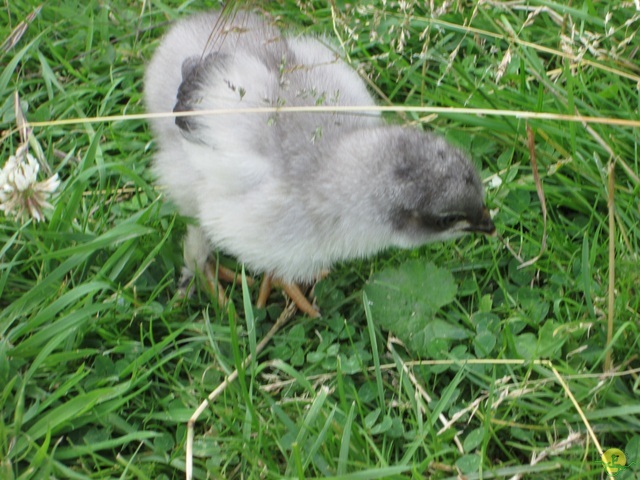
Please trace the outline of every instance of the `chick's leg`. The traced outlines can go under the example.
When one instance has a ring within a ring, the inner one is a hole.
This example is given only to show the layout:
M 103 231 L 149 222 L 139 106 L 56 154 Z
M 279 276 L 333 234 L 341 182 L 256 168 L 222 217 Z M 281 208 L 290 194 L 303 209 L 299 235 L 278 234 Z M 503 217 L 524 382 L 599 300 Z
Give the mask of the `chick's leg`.
M 220 305 L 226 305 L 228 301 L 221 282 L 241 284 L 242 279 L 241 275 L 213 261 L 209 260 L 212 247 L 201 228 L 189 224 L 184 242 L 184 260 L 185 266 L 182 273 L 179 290 L 182 296 L 186 296 L 195 272 L 202 272 L 209 290 Z M 321 314 L 309 301 L 302 292 L 299 286 L 292 284 L 286 284 L 275 279 L 266 273 L 260 287 L 259 296 L 255 306 L 262 309 L 266 306 L 272 287 L 281 288 L 289 297 L 298 309 L 312 318 L 318 318 Z M 247 282 L 250 287 L 253 283 L 253 279 L 247 276 Z
M 283 284 L 277 283 L 282 288 L 299 310 L 306 314 L 311 318 L 318 318 L 321 316 L 319 311 L 312 305 L 304 294 L 303 294 L 298 285 L 294 284 Z
M 189 225 L 184 239 L 183 250 L 184 265 L 179 282 L 179 292 L 181 296 L 186 296 L 190 295 L 189 288 L 194 277 L 197 271 L 207 274 L 205 268 L 207 264 L 207 260 L 211 250 L 209 243 L 200 227 L 192 225 Z
M 265 308 L 270 294 L 272 289 L 272 276 L 269 274 L 264 274 L 263 279 L 260 286 L 258 298 L 256 302 L 256 307 L 261 308 Z
M 271 292 L 272 286 L 274 286 L 283 290 L 300 311 L 312 318 L 320 318 L 320 312 L 311 304 L 298 285 L 294 284 L 286 284 L 273 278 L 272 274 L 265 274 L 260 287 L 259 296 L 256 305 L 259 308 L 263 308 L 266 306 L 268 298 Z
M 228 302 L 220 281 L 231 283 L 241 283 L 241 276 L 234 271 L 210 260 L 210 255 L 213 250 L 202 229 L 198 226 L 188 225 L 183 247 L 184 266 L 179 284 L 179 292 L 183 297 L 189 294 L 188 289 L 196 272 L 201 272 L 206 280 L 208 288 L 221 305 L 225 305 Z M 247 281 L 249 286 L 253 286 L 253 279 L 247 276 Z

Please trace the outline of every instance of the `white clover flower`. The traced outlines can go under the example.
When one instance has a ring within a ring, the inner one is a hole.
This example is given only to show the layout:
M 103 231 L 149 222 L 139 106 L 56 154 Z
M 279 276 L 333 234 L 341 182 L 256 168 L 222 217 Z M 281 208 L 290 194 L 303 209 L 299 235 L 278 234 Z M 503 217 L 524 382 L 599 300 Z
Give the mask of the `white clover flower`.
M 21 219 L 31 217 L 38 221 L 44 221 L 43 209 L 53 207 L 46 199 L 56 190 L 60 183 L 57 173 L 41 183 L 37 181 L 38 172 L 40 167 L 37 161 L 28 151 L 27 144 L 23 144 L 16 150 L 16 154 L 10 157 L 0 172 L 0 210 Z

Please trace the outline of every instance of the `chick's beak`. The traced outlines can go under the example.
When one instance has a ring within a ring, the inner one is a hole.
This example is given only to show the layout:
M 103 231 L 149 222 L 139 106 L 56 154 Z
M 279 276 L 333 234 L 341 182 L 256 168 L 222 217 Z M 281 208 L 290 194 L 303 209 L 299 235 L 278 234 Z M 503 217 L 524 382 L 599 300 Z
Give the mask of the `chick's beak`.
M 472 224 L 464 230 L 469 232 L 480 233 L 490 236 L 496 236 L 496 229 L 491 217 L 489 210 L 485 207 L 483 207 L 481 218 L 477 222 Z

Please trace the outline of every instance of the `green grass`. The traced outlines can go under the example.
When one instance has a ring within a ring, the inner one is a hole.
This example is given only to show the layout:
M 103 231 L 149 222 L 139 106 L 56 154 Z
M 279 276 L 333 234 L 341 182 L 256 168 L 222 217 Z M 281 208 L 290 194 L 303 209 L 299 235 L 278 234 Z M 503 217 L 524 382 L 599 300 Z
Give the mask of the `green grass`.
M 547 249 L 533 266 L 517 268 L 540 252 L 543 234 L 542 212 L 533 177 L 525 120 L 512 115 L 442 114 L 436 117 L 414 112 L 388 116 L 391 122 L 423 122 L 470 152 L 485 176 L 502 180 L 488 185 L 487 198 L 503 240 L 474 237 L 412 251 L 390 251 L 373 259 L 341 265 L 315 287 L 324 319 L 293 318 L 205 411 L 195 425 L 194 478 L 202 478 L 487 478 L 600 479 L 606 475 L 586 427 L 590 425 L 603 448 L 621 448 L 636 465 L 615 478 L 637 478 L 640 473 L 640 226 L 640 130 L 636 127 L 535 119 L 527 121 L 535 135 L 535 151 L 548 211 Z M 268 309 L 247 314 L 241 284 L 229 291 L 234 308 L 221 308 L 203 289 L 187 300 L 178 299 L 176 285 L 181 265 L 181 236 L 187 224 L 164 199 L 148 169 L 155 149 L 144 119 L 35 127 L 33 134 L 62 183 L 45 223 L 0 217 L 0 479 L 115 478 L 163 479 L 184 477 L 187 422 L 200 403 L 251 354 L 284 309 L 283 297 L 274 294 Z M 334 19 L 328 2 L 283 0 L 266 6 L 289 28 L 342 41 L 352 62 L 380 93 L 382 105 L 463 107 L 637 120 L 640 103 L 638 58 L 640 15 L 632 2 L 450 2 L 435 12 L 411 2 L 335 2 Z M 0 165 L 21 143 L 15 128 L 13 93 L 17 90 L 29 122 L 143 113 L 141 98 L 143 69 L 168 21 L 205 7 L 198 2 L 61 2 L 47 2 L 15 46 L 0 54 Z M 455 295 L 439 303 L 412 337 L 410 319 L 398 313 L 397 326 L 381 317 L 399 307 L 404 290 L 382 307 L 363 305 L 363 291 L 372 281 L 393 274 L 410 275 L 416 264 L 433 262 L 440 275 L 453 280 Z M 34 1 L 13 0 L 0 6 L 0 41 L 38 5 Z M 609 226 L 608 165 L 615 160 L 614 231 Z M 565 381 L 587 419 L 586 424 L 548 363 L 548 359 Z M 608 304 L 610 271 L 614 266 L 614 304 Z M 619 376 L 604 376 L 608 353 Z M 612 342 L 607 339 L 608 320 L 612 320 Z

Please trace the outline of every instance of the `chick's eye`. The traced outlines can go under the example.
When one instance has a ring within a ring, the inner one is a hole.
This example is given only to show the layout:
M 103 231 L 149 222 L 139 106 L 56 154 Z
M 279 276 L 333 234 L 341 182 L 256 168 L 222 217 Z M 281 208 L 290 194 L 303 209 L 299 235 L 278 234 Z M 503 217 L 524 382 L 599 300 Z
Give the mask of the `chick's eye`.
M 461 214 L 451 214 L 439 218 L 437 222 L 439 226 L 443 228 L 447 228 L 452 226 L 457 223 L 465 219 L 465 216 Z

